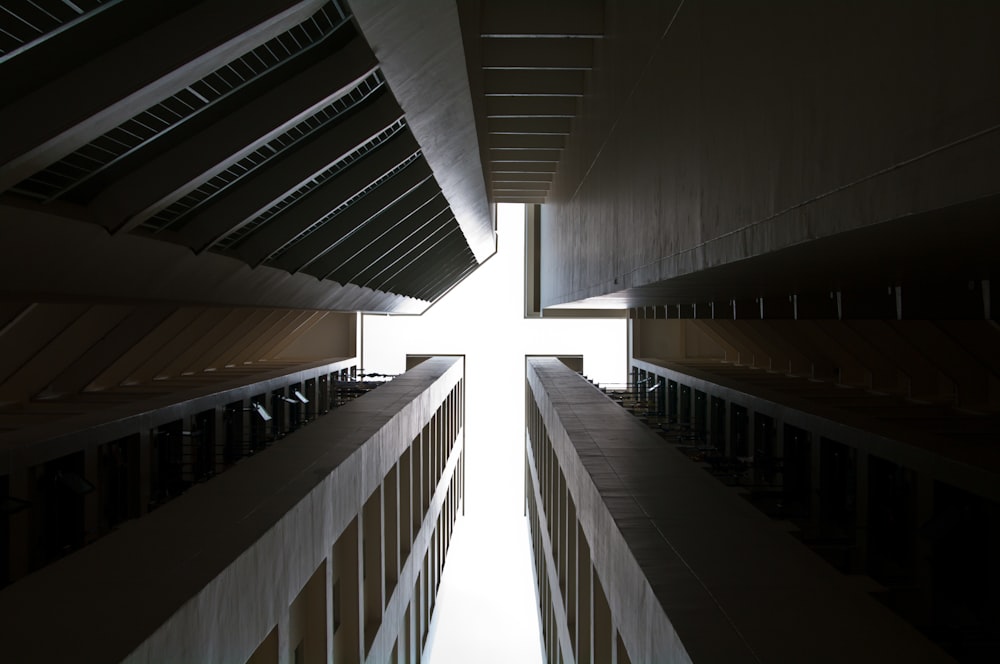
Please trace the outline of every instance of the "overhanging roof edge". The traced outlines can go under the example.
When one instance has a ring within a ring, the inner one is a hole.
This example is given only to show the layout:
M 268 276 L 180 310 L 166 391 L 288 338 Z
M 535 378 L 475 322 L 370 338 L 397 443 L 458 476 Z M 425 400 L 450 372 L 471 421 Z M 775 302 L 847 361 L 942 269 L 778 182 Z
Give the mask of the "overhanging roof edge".
M 487 197 L 457 8 L 453 0 L 429 0 L 418 3 L 393 3 L 380 0 L 352 0 L 349 4 L 359 26 L 377 58 L 389 86 L 406 115 L 408 124 L 456 217 L 477 262 L 481 263 L 495 251 L 492 211 Z

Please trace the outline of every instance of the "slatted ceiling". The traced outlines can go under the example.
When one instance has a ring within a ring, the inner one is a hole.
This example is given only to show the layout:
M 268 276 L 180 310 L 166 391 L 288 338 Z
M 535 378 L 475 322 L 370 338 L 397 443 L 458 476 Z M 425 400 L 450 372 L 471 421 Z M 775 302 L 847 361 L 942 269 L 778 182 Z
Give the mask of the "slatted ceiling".
M 55 336 L 19 367 L 16 372 L 6 377 L 0 386 L 0 400 L 19 399 L 25 394 L 36 395 L 47 392 L 51 385 L 66 368 L 113 330 L 129 314 L 131 307 L 120 305 L 100 305 L 90 307 L 78 315 Z
M 478 267 L 474 264 L 470 264 L 459 272 L 442 279 L 439 283 L 434 286 L 427 299 L 433 302 L 435 302 L 447 294 L 451 289 L 455 287 L 460 283 Z
M 256 266 L 315 223 L 316 218 L 307 218 L 294 212 L 296 203 L 307 196 L 328 201 L 328 212 L 335 213 L 336 207 L 367 187 L 412 155 L 418 148 L 412 140 L 404 140 L 409 134 L 401 125 L 402 112 L 391 96 L 382 95 L 346 120 L 330 128 L 305 145 L 241 181 L 217 201 L 195 214 L 183 232 L 190 246 L 197 251 L 214 246 L 220 249 L 231 249 L 252 266 Z M 395 156 L 390 163 L 385 163 L 384 156 L 395 151 Z M 303 221 L 298 226 L 293 222 L 297 217 Z M 383 149 L 390 144 L 394 145 L 394 150 Z M 342 191 L 339 196 L 330 191 Z
M 186 227 L 197 212 L 224 196 L 236 185 L 256 172 L 306 144 L 319 134 L 336 124 L 353 111 L 373 99 L 385 89 L 384 79 L 380 72 L 374 72 L 357 87 L 289 130 L 230 166 L 142 224 L 142 229 L 157 232 L 167 229 L 175 231 Z
M 518 196 L 506 197 L 494 197 L 494 201 L 498 203 L 512 203 L 535 204 L 540 205 L 546 203 L 546 199 L 539 197 L 532 197 L 521 194 L 516 195 Z
M 275 324 L 269 327 L 256 339 L 243 350 L 243 363 L 254 363 L 266 359 L 265 348 L 276 340 L 294 332 L 308 317 L 312 312 L 290 311 L 277 320 Z
M 253 326 L 248 329 L 247 333 L 234 339 L 232 345 L 222 350 L 218 356 L 206 365 L 215 368 L 222 367 L 241 366 L 246 362 L 252 361 L 250 353 L 256 340 L 266 333 L 271 332 L 280 325 L 284 317 L 289 312 L 278 310 L 265 311 L 265 316 L 254 321 Z
M 450 223 L 450 211 L 444 210 L 432 215 L 432 210 L 426 213 L 429 218 L 424 220 L 422 215 L 416 215 L 405 224 L 400 224 L 396 230 L 398 235 L 385 237 L 381 242 L 372 243 L 361 252 L 345 261 L 325 277 L 340 283 L 365 283 L 365 280 L 398 263 L 407 253 L 410 247 L 421 238 L 433 234 L 446 223 Z
M 441 263 L 454 255 L 456 251 L 460 251 L 461 234 L 457 223 L 447 225 L 446 231 L 414 252 L 384 279 L 379 289 L 411 295 L 415 292 L 412 286 L 412 281 L 419 275 L 428 274 L 438 269 Z
M 106 0 L 32 0 L 28 2 L 10 2 L 0 5 L 0 64 L 8 59 L 57 32 L 71 27 L 79 21 L 86 19 L 104 6 L 116 4 Z
M 282 225 L 302 228 L 282 245 L 272 246 L 263 261 L 272 260 L 283 254 L 290 247 L 306 238 L 379 185 L 416 160 L 419 155 L 415 152 L 410 154 L 343 200 L 333 200 L 329 193 L 337 191 L 337 176 L 347 171 L 373 151 L 396 136 L 407 133 L 403 120 L 399 119 L 374 136 L 366 140 L 354 150 L 340 158 L 329 167 L 309 180 L 250 222 L 243 225 L 236 231 L 216 243 L 215 248 L 224 249 L 237 246 L 248 238 L 260 226 L 266 224 L 279 214 L 284 221 L 289 217 L 306 223 L 286 223 Z
M 357 283 L 359 276 L 370 270 L 376 270 L 392 261 L 405 250 L 407 246 L 422 236 L 432 232 L 449 218 L 450 211 L 442 195 L 438 194 L 426 204 L 410 213 L 369 241 L 365 246 L 343 259 L 335 268 L 328 272 L 326 278 L 342 283 Z
M 495 150 L 540 149 L 562 150 L 565 146 L 566 137 L 562 135 L 524 134 L 490 134 L 489 141 L 491 152 Z
M 175 376 L 202 371 L 207 367 L 196 363 L 197 358 L 204 353 L 204 349 L 213 345 L 220 339 L 226 337 L 230 329 L 241 327 L 248 314 L 246 310 L 219 309 L 210 317 L 204 315 L 205 324 L 193 324 L 185 333 L 186 335 L 190 330 L 189 343 L 181 334 L 180 343 L 166 350 L 169 362 L 157 371 L 157 375 Z
M 8 325 L 15 321 L 18 317 L 25 313 L 32 304 L 27 302 L 0 302 L 0 340 Z
M 431 301 L 437 301 L 446 295 L 452 289 L 458 285 L 475 270 L 476 266 L 471 264 L 461 271 L 451 276 L 437 284 L 427 297 Z
M 472 257 L 468 255 L 463 256 L 463 251 L 460 245 L 461 240 L 453 237 L 451 241 L 443 243 L 434 251 L 430 252 L 420 263 L 400 275 L 398 279 L 402 282 L 398 287 L 407 289 L 411 296 L 431 301 L 440 290 L 445 290 L 440 285 L 454 278 L 472 261 Z
M 543 176 L 543 181 L 550 181 L 556 170 L 554 161 L 532 161 L 532 162 L 508 160 L 500 160 L 494 166 L 492 170 L 494 177 L 501 176 L 505 180 L 509 179 L 509 175 L 538 175 Z M 547 176 L 548 180 L 544 179 Z
M 374 288 L 378 284 L 374 281 L 406 264 L 415 254 L 413 249 L 426 239 L 447 231 L 454 222 L 453 217 L 449 208 L 445 208 L 395 246 L 388 252 L 377 259 L 366 264 L 354 274 L 346 276 L 346 269 L 340 276 L 330 275 L 333 280 L 343 283 L 342 278 L 350 282 Z
M 589 70 L 594 46 L 591 40 L 583 39 L 556 39 L 518 38 L 488 39 L 481 40 L 482 69 L 517 70 L 521 69 L 538 70 Z
M 521 35 L 542 36 L 552 38 L 562 36 L 574 38 L 599 37 L 603 34 L 604 10 L 604 0 L 548 0 L 543 3 L 532 0 L 484 0 L 480 5 L 480 31 L 483 36 L 492 35 L 514 36 Z
M 12 191 L 18 194 L 45 201 L 65 198 L 74 190 L 125 158 L 151 146 L 153 142 L 173 132 L 190 120 L 272 72 L 342 28 L 353 30 L 350 22 L 343 19 L 335 4 L 331 3 L 307 20 L 236 59 L 223 65 L 199 81 L 134 116 L 130 119 L 20 183 Z
M 434 269 L 425 271 L 415 277 L 411 283 L 415 297 L 427 300 L 434 300 L 436 296 L 448 288 L 453 282 L 472 262 L 471 256 L 463 255 L 460 248 L 453 248 L 447 253 L 450 257 L 435 265 Z
M 366 278 L 363 282 L 359 280 L 359 284 L 379 291 L 387 291 L 396 276 L 411 264 L 418 260 L 433 246 L 449 235 L 459 230 L 456 222 L 449 216 L 448 221 L 433 231 L 421 237 L 420 240 L 407 247 L 401 254 Z
M 267 263 L 290 272 L 296 272 L 336 247 L 370 219 L 431 177 L 430 169 L 424 160 L 416 160 L 408 163 L 401 169 L 390 172 L 391 176 L 379 183 L 377 187 L 365 191 L 365 196 L 338 210 L 339 214 L 325 214 L 319 220 L 323 223 L 306 235 L 300 235 L 288 248 Z M 335 218 L 337 223 L 328 223 Z
M 561 156 L 561 149 L 503 148 L 491 148 L 489 154 L 491 162 L 500 165 L 508 163 L 518 163 L 531 162 L 548 163 L 557 164 Z
M 193 360 L 190 368 L 200 367 L 206 371 L 213 371 L 224 367 L 226 363 L 224 356 L 242 339 L 256 337 L 256 332 L 270 313 L 266 310 L 254 309 L 234 309 L 240 315 L 229 328 L 224 335 L 202 349 L 200 355 Z
M 125 318 L 106 335 L 71 362 L 52 382 L 48 390 L 54 395 L 70 394 L 83 391 L 96 377 L 116 360 L 122 353 L 131 348 L 163 322 L 174 310 L 170 307 L 159 305 L 134 307 Z
M 73 324 L 89 307 L 84 304 L 58 306 L 47 303 L 35 303 L 6 327 L 0 337 L 4 352 L 0 354 L 0 385 L 39 353 L 64 330 Z
M 487 118 L 519 119 L 540 118 L 559 118 L 571 120 L 577 116 L 579 100 L 573 97 L 511 96 L 494 96 L 485 97 Z
M 584 72 L 568 70 L 543 70 L 527 69 L 509 70 L 491 69 L 484 72 L 485 93 L 487 97 L 520 96 L 565 97 L 582 97 L 584 92 Z
M 325 183 L 311 194 L 314 200 L 325 202 L 317 207 L 319 215 L 334 210 L 383 176 L 412 158 L 419 148 L 409 131 L 398 132 L 369 151 L 364 158 L 356 161 L 353 165 Z M 298 214 L 293 208 L 286 213 L 278 215 L 269 223 L 263 225 L 234 244 L 233 251 L 250 266 L 257 266 L 277 250 L 285 246 L 315 223 L 317 217 L 305 214 Z M 281 177 L 286 174 L 283 169 L 275 175 Z
M 195 345 L 199 344 L 221 324 L 227 312 L 225 308 L 212 308 L 201 308 L 195 317 L 185 326 L 170 337 L 158 348 L 146 356 L 145 360 L 131 371 L 128 378 L 130 382 L 144 383 L 159 377 L 173 375 L 181 371 L 171 366 L 174 361 Z
M 488 119 L 487 124 L 489 135 L 518 135 L 531 134 L 565 136 L 570 133 L 572 119 L 568 117 L 494 117 Z
M 478 79 L 473 88 L 481 88 L 484 94 L 480 131 L 485 132 L 487 153 L 484 158 L 491 199 L 497 202 L 545 202 L 552 176 L 557 172 L 566 137 L 579 110 L 579 99 L 585 94 L 587 78 L 593 66 L 594 40 L 603 38 L 604 4 L 601 0 L 554 0 L 544 3 L 532 3 L 527 0 L 488 0 L 480 3 L 478 15 L 469 12 L 470 20 L 478 20 L 478 26 L 463 26 L 467 30 L 475 27 L 480 39 L 475 49 L 468 49 L 467 56 L 475 60 L 470 68 L 470 74 Z M 523 187 L 518 182 L 532 182 Z
M 276 339 L 269 345 L 265 347 L 262 355 L 267 363 L 278 362 L 277 357 L 281 355 L 291 344 L 302 336 L 306 334 L 318 324 L 327 316 L 329 312 L 311 312 L 309 318 L 296 328 L 291 334 L 285 335 Z
M 494 194 L 501 195 L 505 192 L 514 192 L 535 190 L 543 192 L 547 192 L 550 186 L 550 181 L 516 181 L 512 182 L 498 181 L 494 181 Z
M 552 175 L 544 173 L 498 173 L 494 182 L 500 184 L 527 182 L 549 184 L 552 180 Z
M 182 307 L 174 311 L 161 323 L 131 347 L 123 352 L 86 387 L 84 391 L 97 391 L 116 385 L 127 383 L 132 373 L 172 338 L 183 331 L 200 314 L 200 308 Z
M 198 253 L 214 250 L 255 267 L 267 265 L 293 272 L 308 267 L 320 278 L 348 279 L 356 275 L 389 277 L 434 247 L 435 262 L 445 261 L 442 251 L 465 252 L 469 247 L 399 109 L 398 114 L 369 134 L 360 130 L 337 163 L 325 162 L 293 181 L 277 179 L 273 174 L 309 165 L 300 158 L 323 138 L 358 117 L 376 123 L 372 110 L 378 98 L 393 98 L 380 72 L 374 72 L 353 89 L 304 120 L 288 120 L 285 104 L 257 102 L 260 112 L 249 122 L 230 124 L 243 130 L 224 133 L 228 143 L 206 156 L 181 159 L 189 148 L 220 146 L 206 134 L 249 107 L 244 98 L 281 98 L 282 87 L 316 69 L 315 63 L 356 62 L 342 46 L 358 33 L 356 25 L 336 0 L 286 32 L 274 36 L 289 25 L 264 31 L 249 17 L 238 25 L 240 32 L 270 40 L 231 62 L 165 62 L 147 75 L 148 94 L 157 89 L 156 76 L 171 77 L 171 66 L 200 72 L 184 80 L 200 79 L 134 115 L 95 101 L 87 111 L 94 119 L 113 118 L 118 125 L 95 138 L 83 128 L 65 143 L 65 157 L 20 182 L 10 193 L 79 210 L 79 218 L 113 225 L 131 219 L 119 232 L 136 232 L 148 238 L 187 245 Z M 113 365 L 86 379 L 90 389 L 144 378 L 149 371 L 174 374 L 179 364 L 152 369 L 151 358 L 161 351 L 142 338 Z M 177 16 L 167 10 L 143 26 L 166 40 Z M 114 38 L 117 14 L 104 13 L 106 20 L 89 22 L 78 34 L 77 42 L 97 28 Z M 455 240 L 439 247 L 434 233 L 445 216 L 458 231 Z M 516 136 L 499 140 L 497 147 L 539 149 Z M 58 52 L 66 40 L 62 37 L 31 53 Z M 190 163 L 201 176 L 188 178 L 183 168 L 169 169 L 170 164 Z M 267 182 L 271 198 L 246 194 Z M 224 152 L 232 142 L 245 139 L 245 149 Z M 155 337 L 173 324 L 168 319 L 150 334 Z M 550 135 L 542 149 L 562 148 Z M 277 120 L 265 134 L 256 124 Z M 34 0 L 42 8 L 57 0 Z M 87 118 L 79 117 L 72 126 L 81 128 Z M 225 38 L 225 25 L 212 28 Z M 565 84 L 579 72 L 570 68 Z M 22 168 L 7 181 L 25 176 Z M 511 55 L 494 52 L 498 62 Z M 572 49 L 554 57 L 565 59 Z M 32 58 L 18 60 L 27 67 Z M 53 66 L 53 76 L 64 75 Z M 144 366 L 136 364 L 145 353 Z
M 416 186 L 407 174 L 427 170 L 421 182 L 431 177 L 425 161 L 421 159 L 419 153 L 414 153 L 356 193 L 324 213 L 314 222 L 285 245 L 269 254 L 265 260 L 270 263 L 277 262 L 290 250 L 294 253 L 300 250 L 308 252 L 307 246 L 314 246 L 318 238 L 309 239 L 315 232 L 320 234 L 319 242 L 335 237 L 325 249 L 335 248 L 341 236 L 339 230 L 335 230 L 328 224 L 336 219 L 337 226 L 346 226 L 349 233 L 354 227 L 351 221 L 344 222 L 345 219 L 369 217 L 385 206 L 392 204 L 393 196 L 402 195 L 398 189 L 407 186 Z M 388 201 L 382 197 L 386 195 L 390 197 Z M 418 171 L 410 170 L 414 165 Z
M 366 220 L 356 226 L 325 254 L 303 270 L 320 278 L 333 278 L 331 274 L 360 253 L 373 242 L 397 226 L 404 223 L 440 194 L 440 188 L 429 174 L 422 182 Z
M 385 142 L 406 131 L 406 123 L 401 118 L 393 122 L 373 136 L 362 138 L 363 142 L 350 152 L 342 156 L 328 167 L 308 180 L 252 219 L 215 243 L 210 247 L 219 250 L 237 246 L 261 226 L 267 223 L 276 216 L 288 210 L 351 167 Z M 326 212 L 326 216 L 315 221 L 290 242 L 295 243 L 334 217 L 340 210 L 334 209 Z M 268 257 L 270 258 L 281 253 L 284 247 L 275 247 Z M 370 187 L 377 186 L 377 180 L 366 185 Z M 355 192 L 355 196 L 363 196 L 365 191 Z M 351 201 L 347 200 L 342 205 L 350 205 Z M 411 161 L 416 157 L 411 155 L 407 158 Z M 313 203 L 314 198 L 310 198 L 308 203 Z

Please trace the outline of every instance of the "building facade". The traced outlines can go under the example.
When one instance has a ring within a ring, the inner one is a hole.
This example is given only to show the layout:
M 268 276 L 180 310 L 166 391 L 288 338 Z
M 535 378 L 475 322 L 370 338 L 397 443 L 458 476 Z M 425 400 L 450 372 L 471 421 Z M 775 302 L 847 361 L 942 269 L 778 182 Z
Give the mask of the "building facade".
M 12 661 L 58 661 L 82 657 L 88 661 L 421 662 L 441 573 L 464 491 L 464 365 L 462 357 L 429 358 L 405 374 L 337 408 L 143 516 L 121 524 L 112 533 L 18 581 L 0 593 L 5 655 Z M 103 497 L 109 488 L 102 473 L 92 494 Z
M 631 392 L 620 398 L 670 437 L 676 433 L 733 472 L 757 504 L 795 519 L 804 539 L 837 568 L 874 578 L 891 607 L 958 659 L 995 661 L 1000 641 L 996 441 L 1000 382 L 994 277 L 999 263 L 998 7 L 976 2 L 895 3 L 554 0 L 425 0 L 414 2 L 295 0 L 124 0 L 116 2 L 38 0 L 0 15 L 0 239 L 7 251 L 0 267 L 0 492 L 4 501 L 0 566 L 12 592 L 50 569 L 45 563 L 121 523 L 143 528 L 202 487 L 197 481 L 305 420 L 357 355 L 357 312 L 420 314 L 485 261 L 496 248 L 493 202 L 530 204 L 525 313 L 539 316 L 628 315 Z M 627 598 L 603 570 L 609 562 L 595 524 L 602 507 L 569 491 L 584 536 L 547 532 L 553 491 L 574 458 L 550 429 L 561 476 L 532 437 L 536 569 L 567 575 L 571 549 L 591 586 L 561 586 L 589 596 L 589 627 L 559 618 L 556 588 L 541 584 L 549 657 L 655 659 L 661 651 L 699 659 L 701 651 L 677 624 L 680 643 L 640 641 L 622 612 L 635 597 L 663 598 L 637 581 Z M 276 601 L 301 613 L 333 594 L 333 525 Z M 260 615 L 233 653 L 248 657 L 276 625 L 279 658 L 295 653 L 284 612 Z M 359 613 L 358 652 L 390 653 L 389 632 L 365 630 Z M 741 624 L 743 648 L 769 627 Z M 256 454 L 213 482 L 258 462 Z M 119 532 L 80 550 L 110 546 Z

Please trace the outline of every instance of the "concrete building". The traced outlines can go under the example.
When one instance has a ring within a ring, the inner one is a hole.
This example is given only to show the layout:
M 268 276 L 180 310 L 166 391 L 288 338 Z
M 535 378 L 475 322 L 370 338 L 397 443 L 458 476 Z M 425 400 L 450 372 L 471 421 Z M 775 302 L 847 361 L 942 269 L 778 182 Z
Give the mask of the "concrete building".
M 998 261 L 1000 10 L 987 3 L 635 1 L 123 0 L 116 2 L 38 0 L 0 13 L 0 236 L 7 251 L 0 267 L 0 477 L 4 637 L 24 638 L 25 659 L 73 647 L 13 626 L 42 613 L 77 617 L 92 597 L 73 591 L 87 560 L 117 574 L 118 541 L 182 536 L 171 519 L 193 519 L 210 532 L 214 508 L 239 534 L 195 555 L 190 581 L 176 584 L 179 557 L 155 558 L 140 572 L 162 595 L 119 619 L 137 626 L 120 631 L 100 613 L 71 634 L 114 634 L 100 659 L 208 653 L 238 660 L 361 659 L 416 656 L 454 508 L 456 451 L 419 453 L 442 475 L 425 504 L 412 503 L 409 556 L 402 535 L 364 530 L 378 520 L 402 523 L 406 453 L 415 497 L 417 431 L 455 417 L 434 415 L 461 381 L 454 360 L 435 360 L 317 420 L 357 363 L 357 312 L 420 314 L 489 257 L 495 248 L 492 202 L 527 203 L 526 315 L 628 315 L 631 385 L 619 396 L 645 423 L 543 359 L 528 364 L 530 438 L 526 484 L 548 657 L 554 661 L 795 661 L 842 633 L 826 656 L 899 652 L 994 662 L 1000 641 L 998 611 L 997 306 L 990 280 Z M 605 457 L 618 442 L 625 465 L 664 471 L 644 478 L 619 471 L 611 494 L 590 471 L 584 431 Z M 776 575 L 774 562 L 830 605 L 791 604 L 788 575 L 738 590 L 744 570 Z M 350 589 L 336 580 L 374 554 L 361 543 L 376 537 L 384 551 L 379 579 Z M 375 425 L 346 458 L 327 444 L 352 411 Z M 775 519 L 766 520 L 683 455 L 705 459 Z M 275 501 L 247 513 L 215 492 L 249 493 L 266 480 Z M 574 399 L 607 413 L 616 431 L 567 419 Z M 248 573 L 258 578 L 287 549 L 288 568 L 259 587 L 245 587 Z M 824 568 L 790 535 L 770 530 L 786 522 L 830 563 Z M 282 535 L 292 522 L 317 535 L 306 544 Z M 229 607 L 247 605 L 255 614 L 225 627 Z M 308 420 L 316 420 L 260 454 L 258 446 Z M 336 600 L 357 591 L 358 612 L 341 614 Z M 683 525 L 694 505 L 706 507 L 697 529 Z M 363 484 L 349 489 L 330 478 L 345 472 Z M 213 637 L 198 631 L 206 616 L 219 621 Z M 328 503 L 343 490 L 354 496 L 341 510 Z M 688 564 L 666 570 L 667 550 Z M 125 588 L 111 602 L 136 604 Z M 664 493 L 645 495 L 652 477 Z
M 615 396 L 643 421 L 621 421 L 600 393 L 553 362 L 529 361 L 527 498 L 549 661 L 940 661 L 994 661 L 1000 652 L 1000 538 L 996 325 L 998 169 L 997 43 L 989 36 L 1000 18 L 995 8 L 972 2 L 901 7 L 888 3 L 597 2 L 519 17 L 484 2 L 477 18 L 484 96 L 479 126 L 508 130 L 507 122 L 538 128 L 528 153 L 495 143 L 486 165 L 494 193 L 537 203 L 528 220 L 528 310 L 627 309 L 630 320 L 630 386 Z M 790 549 L 797 539 L 818 554 L 806 560 Z

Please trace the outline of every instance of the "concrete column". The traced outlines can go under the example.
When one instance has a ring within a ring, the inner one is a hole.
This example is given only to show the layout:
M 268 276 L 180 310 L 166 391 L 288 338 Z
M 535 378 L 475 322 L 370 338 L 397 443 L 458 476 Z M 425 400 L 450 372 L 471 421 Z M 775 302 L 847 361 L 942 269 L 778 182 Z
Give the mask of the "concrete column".
M 916 494 L 914 499 L 915 519 L 916 526 L 915 533 L 913 569 L 914 575 L 919 591 L 916 595 L 912 609 L 912 615 L 915 623 L 927 625 L 931 623 L 933 592 L 932 563 L 933 547 L 931 539 L 919 535 L 920 526 L 930 521 L 934 515 L 935 491 L 935 479 L 924 473 L 916 473 Z
M 84 456 L 84 479 L 96 488 L 84 496 L 84 533 L 83 540 L 84 544 L 91 542 L 99 536 L 99 526 L 100 496 L 101 490 L 99 472 L 99 453 L 96 445 L 90 445 L 83 450 Z
M 31 550 L 31 521 L 34 510 L 30 507 L 8 516 L 9 530 L 9 559 L 8 570 L 9 578 L 12 582 L 28 573 Z M 32 488 L 29 484 L 29 478 L 32 474 L 24 467 L 18 466 L 11 468 L 8 478 L 8 492 L 10 496 L 25 500 L 30 500 Z
M 810 432 L 809 438 L 810 454 L 810 521 L 814 530 L 816 530 L 821 520 L 821 453 L 822 441 L 820 436 L 814 432 Z
M 152 444 L 151 431 L 148 429 L 142 429 L 139 433 L 139 473 L 138 477 L 139 485 L 139 516 L 147 515 L 151 494 L 151 466 Z
M 855 511 L 855 546 L 852 558 L 852 573 L 865 573 L 867 566 L 869 493 L 869 454 L 859 447 L 856 451 L 856 488 Z
M 225 467 L 225 456 L 226 434 L 225 420 L 226 414 L 225 405 L 217 405 L 214 410 L 213 422 L 214 458 L 215 473 L 221 472 Z
M 731 401 L 725 400 L 722 405 L 723 415 L 723 432 L 721 438 L 723 442 L 721 452 L 723 456 L 732 456 L 733 448 L 732 440 L 731 411 Z
M 782 418 L 775 418 L 775 425 L 776 429 L 775 434 L 775 457 L 781 460 L 777 467 L 783 469 L 779 472 L 776 472 L 775 479 L 775 483 L 780 482 L 780 486 L 784 486 L 785 474 L 783 470 L 784 466 L 784 432 L 785 426 Z

